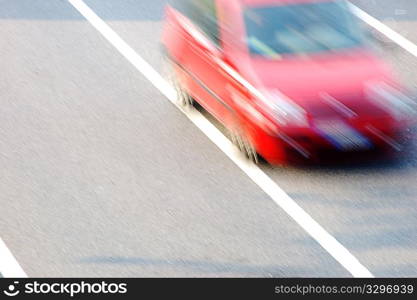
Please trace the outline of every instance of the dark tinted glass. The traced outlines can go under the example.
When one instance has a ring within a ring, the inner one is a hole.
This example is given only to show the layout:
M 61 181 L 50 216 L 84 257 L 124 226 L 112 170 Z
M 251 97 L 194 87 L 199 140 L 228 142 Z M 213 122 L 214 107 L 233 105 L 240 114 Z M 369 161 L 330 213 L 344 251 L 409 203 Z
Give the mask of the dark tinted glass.
M 357 47 L 363 43 L 363 35 L 354 17 L 347 8 L 344 1 L 332 1 L 328 2 L 320 2 L 305 4 L 282 5 L 262 7 L 248 7 L 245 11 L 245 20 L 247 35 L 247 43 L 251 53 L 254 54 L 274 58 L 278 57 L 282 54 L 308 54 L 326 51 L 333 51 Z

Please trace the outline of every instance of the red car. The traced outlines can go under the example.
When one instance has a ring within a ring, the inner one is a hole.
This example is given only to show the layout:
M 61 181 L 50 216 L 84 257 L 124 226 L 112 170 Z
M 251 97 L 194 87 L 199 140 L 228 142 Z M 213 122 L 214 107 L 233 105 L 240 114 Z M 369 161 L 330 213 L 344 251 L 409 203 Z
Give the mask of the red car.
M 292 158 L 314 159 L 325 149 L 340 152 L 352 152 L 383 148 L 401 150 L 400 137 L 414 119 L 415 103 L 405 94 L 389 68 L 375 53 L 367 35 L 345 1 L 335 0 L 174 0 L 166 9 L 166 21 L 163 33 L 163 47 L 172 67 L 178 93 L 183 104 L 188 105 L 196 101 L 227 128 L 233 141 L 251 160 L 258 161 L 258 154 L 272 164 L 281 163 Z

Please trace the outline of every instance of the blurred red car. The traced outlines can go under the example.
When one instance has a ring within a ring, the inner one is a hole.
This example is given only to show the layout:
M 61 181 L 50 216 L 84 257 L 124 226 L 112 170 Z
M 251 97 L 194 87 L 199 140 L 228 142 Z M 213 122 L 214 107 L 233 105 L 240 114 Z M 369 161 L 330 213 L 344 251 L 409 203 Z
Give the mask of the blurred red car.
M 163 47 L 172 67 L 177 90 L 183 104 L 188 105 L 196 101 L 227 128 L 233 141 L 250 159 L 257 161 L 258 154 L 272 164 L 281 163 L 293 157 L 311 159 L 319 157 L 320 152 L 326 149 L 347 152 L 368 150 L 378 148 L 389 148 L 400 151 L 402 147 L 399 137 L 414 119 L 415 103 L 402 92 L 402 88 L 383 61 L 375 54 L 367 36 L 345 1 L 335 0 L 175 0 L 166 8 L 166 21 L 163 33 Z

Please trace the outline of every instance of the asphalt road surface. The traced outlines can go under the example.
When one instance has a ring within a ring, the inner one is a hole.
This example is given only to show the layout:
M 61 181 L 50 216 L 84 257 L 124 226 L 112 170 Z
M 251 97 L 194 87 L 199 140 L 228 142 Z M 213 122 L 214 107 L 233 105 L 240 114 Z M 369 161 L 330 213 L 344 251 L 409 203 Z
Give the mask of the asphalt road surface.
M 66 0 L 0 0 L 0 236 L 28 276 L 33 277 L 185 277 L 351 277 L 350 273 L 324 249 L 200 131 L 139 72 Z M 417 145 L 413 145 L 402 160 L 309 167 L 261 167 L 287 194 L 377 277 L 417 276 Z M 163 61 L 158 49 L 165 0 L 85 0 L 87 5 L 159 72 L 164 73 Z M 356 0 L 352 2 L 417 44 L 417 3 L 413 0 L 391 1 Z M 398 74 L 410 88 L 417 89 L 417 58 L 394 44 L 387 44 L 381 53 L 393 66 Z

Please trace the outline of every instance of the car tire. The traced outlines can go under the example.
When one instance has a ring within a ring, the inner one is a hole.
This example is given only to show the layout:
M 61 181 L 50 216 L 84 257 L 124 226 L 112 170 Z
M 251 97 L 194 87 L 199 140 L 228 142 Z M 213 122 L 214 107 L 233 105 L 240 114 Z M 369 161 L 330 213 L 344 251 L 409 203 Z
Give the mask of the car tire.
M 178 79 L 178 75 L 175 71 L 175 66 L 171 64 L 171 70 L 169 75 L 170 79 L 170 81 L 176 92 L 177 97 L 177 101 L 180 105 L 181 107 L 186 108 L 190 108 L 194 107 L 194 100 L 188 93 L 181 84 L 180 80 Z
M 259 157 L 257 152 L 255 148 L 251 142 L 246 138 L 242 134 L 235 130 L 231 131 L 229 135 L 230 135 L 232 143 L 236 146 L 241 153 L 249 160 L 255 164 L 259 164 Z

